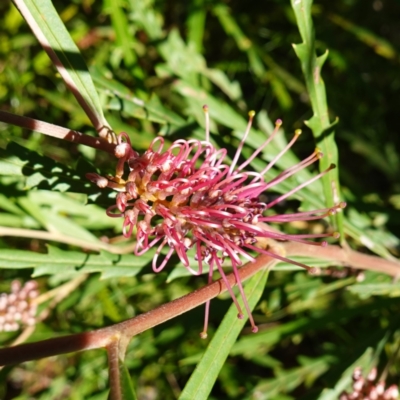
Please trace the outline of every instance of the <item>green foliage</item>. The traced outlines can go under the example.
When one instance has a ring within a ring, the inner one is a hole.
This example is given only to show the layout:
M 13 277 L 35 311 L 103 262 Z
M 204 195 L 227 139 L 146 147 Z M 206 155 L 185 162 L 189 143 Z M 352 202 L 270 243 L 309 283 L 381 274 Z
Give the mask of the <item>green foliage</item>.
M 208 347 L 201 360 L 197 365 L 195 370 L 180 396 L 180 399 L 207 399 L 225 361 L 240 332 L 243 328 L 245 320 L 240 321 L 236 321 L 237 311 L 236 307 L 233 303 L 221 323 L 217 332 L 209 343 Z M 249 280 L 245 287 L 250 309 L 253 309 L 260 299 L 268 277 L 268 270 L 263 270 Z
M 103 127 L 107 128 L 107 124 L 104 118 L 99 99 L 91 78 L 84 61 L 80 55 L 79 50 L 61 20 L 51 1 L 46 0 L 34 1 L 22 1 L 16 0 L 15 4 L 33 31 L 46 52 L 71 90 L 97 130 L 100 131 Z
M 120 394 L 122 399 L 127 400 L 137 400 L 136 394 L 135 394 L 130 375 L 128 370 L 125 365 L 123 361 L 119 359 L 119 364 L 120 380 L 119 384 L 121 389 Z
M 61 73 L 54 66 L 15 7 L 6 1 L 0 5 L 0 106 L 3 110 L 42 120 L 93 135 L 104 126 L 116 132 L 127 131 L 137 151 L 144 151 L 159 133 L 169 142 L 181 138 L 204 139 L 204 103 L 210 107 L 212 142 L 233 154 L 245 129 L 248 110 L 258 112 L 243 154 L 248 158 L 273 130 L 273 120 L 279 117 L 285 122 L 279 135 L 250 166 L 258 172 L 285 146 L 296 128 L 305 130 L 299 141 L 266 176 L 270 178 L 312 152 L 317 145 L 325 154 L 321 169 L 332 163 L 339 164 L 336 176 L 333 172 L 294 195 L 281 211 L 308 210 L 332 204 L 340 194 L 348 204 L 342 221 L 336 221 L 348 245 L 392 260 L 398 253 L 400 232 L 398 111 L 400 82 L 398 72 L 398 5 L 375 1 L 372 6 L 360 0 L 330 2 L 292 1 L 293 8 L 281 0 L 263 3 L 191 1 L 94 1 L 55 2 L 23 1 L 56 56 L 67 69 Z M 236 311 L 225 294 L 212 302 L 209 340 L 199 340 L 204 310 L 196 309 L 132 338 L 124 361 L 119 363 L 124 398 L 179 399 L 337 399 L 342 390 L 349 389 L 354 366 L 386 368 L 388 382 L 399 383 L 398 349 L 400 345 L 399 286 L 382 273 L 366 272 L 364 281 L 346 268 L 341 279 L 336 279 L 328 261 L 301 257 L 296 260 L 321 268 L 321 276 L 311 276 L 291 265 L 278 264 L 271 272 L 258 274 L 244 286 L 261 331 L 252 335 L 245 322 L 237 320 Z M 101 191 L 85 179 L 86 172 L 112 173 L 116 161 L 108 154 L 0 123 L 0 292 L 8 292 L 12 279 L 37 279 L 42 294 L 38 310 L 46 315 L 29 337 L 29 341 L 96 329 L 138 315 L 205 285 L 207 276 L 191 277 L 174 256 L 163 274 L 153 274 L 150 266 L 154 251 L 135 258 L 132 245 L 120 236 L 122 221 L 107 217 L 104 210 L 115 201 L 112 194 Z M 109 390 L 106 354 L 98 350 L 26 363 L 0 371 L 0 397 L 7 399 L 107 399 Z M 313 176 L 316 171 L 307 168 L 276 186 L 277 193 L 284 193 Z M 281 227 L 291 233 L 327 229 L 324 223 Z M 65 73 L 79 89 L 78 103 L 59 75 Z M 0 346 L 8 346 L 18 337 L 16 332 L 0 332 Z M 66 290 L 73 281 L 79 286 Z
M 334 138 L 334 134 L 333 130 L 338 121 L 330 122 L 327 101 L 325 86 L 322 77 L 322 68 L 328 56 L 328 51 L 317 57 L 315 46 L 314 28 L 311 13 L 312 0 L 299 1 L 293 0 L 291 2 L 296 18 L 303 44 L 293 45 L 295 52 L 301 63 L 301 67 L 304 75 L 313 113 L 313 117 L 304 122 L 311 129 L 315 138 L 317 145 L 321 147 L 324 155 L 320 162 L 322 170 L 326 169 L 332 164 L 337 165 L 338 161 L 338 151 Z M 337 170 L 331 174 L 322 177 L 325 199 L 327 205 L 332 205 L 341 199 L 340 188 Z M 341 234 L 343 234 L 343 223 L 342 214 L 338 213 L 336 218 L 330 218 L 335 221 L 335 225 Z

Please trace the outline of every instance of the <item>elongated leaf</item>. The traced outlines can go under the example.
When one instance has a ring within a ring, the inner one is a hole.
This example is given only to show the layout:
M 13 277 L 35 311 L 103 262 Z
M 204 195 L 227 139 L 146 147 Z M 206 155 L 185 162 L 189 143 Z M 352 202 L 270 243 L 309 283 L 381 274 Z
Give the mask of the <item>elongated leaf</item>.
M 25 189 L 36 188 L 59 191 L 63 192 L 68 191 L 84 193 L 98 192 L 82 174 L 85 172 L 93 172 L 94 168 L 91 170 L 89 165 L 79 164 L 80 170 L 79 174 L 71 168 L 55 161 L 48 157 L 41 155 L 14 142 L 10 142 L 5 150 L 0 148 L 0 175 L 13 176 L 18 176 L 25 182 Z
M 305 381 L 310 380 L 312 381 L 325 372 L 336 359 L 333 356 L 327 355 L 316 359 L 309 361 L 304 365 L 292 369 L 279 372 L 277 377 L 262 381 L 255 387 L 249 399 L 266 400 L 273 398 L 273 397 L 283 393 L 289 393 Z
M 31 28 L 34 34 L 57 68 L 64 81 L 88 116 L 93 125 L 101 136 L 106 137 L 111 130 L 104 117 L 99 99 L 92 80 L 88 71 L 85 63 L 78 49 L 68 32 L 50 0 L 14 0 L 15 4 Z
M 165 75 L 169 76 L 176 75 L 180 77 L 194 86 L 198 85 L 198 74 L 202 75 L 207 78 L 224 92 L 232 100 L 237 101 L 242 98 L 242 94 L 240 86 L 237 81 L 231 81 L 225 73 L 218 69 L 208 68 L 206 61 L 202 55 L 195 51 L 194 47 L 186 44 L 178 32 L 175 30 L 170 33 L 167 41 L 163 42 L 160 46 L 160 51 L 168 64 L 162 65 L 158 65 L 156 69 L 157 73 L 161 76 Z
M 128 370 L 124 363 L 120 358 L 119 360 L 119 376 L 120 378 L 119 383 L 121 400 L 137 400 L 137 397 L 133 387 L 132 381 Z
M 387 309 L 390 305 L 395 303 L 396 299 L 381 298 L 372 304 L 368 304 L 351 309 L 335 310 L 326 314 L 321 317 L 311 318 L 299 318 L 295 320 L 275 326 L 267 330 L 262 331 L 253 336 L 246 336 L 237 341 L 232 348 L 230 353 L 233 357 L 242 354 L 248 357 L 252 357 L 282 341 L 286 338 L 312 331 L 316 332 L 325 330 L 329 324 L 339 324 L 344 321 L 353 319 L 359 316 L 370 316 L 373 310 L 382 310 Z
M 223 29 L 227 35 L 232 37 L 236 43 L 238 49 L 246 53 L 247 55 L 250 67 L 257 77 L 263 81 L 270 81 L 272 89 L 278 101 L 283 107 L 292 101 L 290 96 L 286 88 L 287 88 L 297 93 L 301 93 L 305 91 L 304 85 L 286 70 L 279 66 L 267 52 L 245 35 L 228 6 L 219 3 L 213 7 L 213 12 L 218 19 Z M 265 66 L 269 68 L 267 70 Z
M 164 37 L 163 26 L 163 19 L 162 12 L 158 11 L 153 5 L 154 1 L 143 1 L 139 2 L 134 0 L 129 0 L 128 2 L 130 5 L 130 12 L 129 19 L 135 22 L 138 26 L 142 28 L 151 39 L 152 40 L 160 39 Z
M 361 41 L 370 47 L 379 55 L 386 58 L 391 59 L 395 59 L 399 57 L 399 53 L 397 52 L 395 47 L 389 42 L 383 38 L 379 36 L 373 32 L 358 25 L 346 19 L 341 16 L 333 13 L 330 17 L 331 21 L 332 21 L 341 27 L 354 35 Z
M 233 303 L 228 312 L 225 316 L 216 334 L 215 334 L 201 360 L 184 389 L 179 399 L 184 400 L 194 399 L 199 400 L 207 398 L 230 351 L 246 321 L 237 319 L 237 307 Z M 265 269 L 250 279 L 245 287 L 246 296 L 249 303 L 250 309 L 254 308 L 262 294 L 268 277 L 269 270 Z
M 258 77 L 262 78 L 265 72 L 265 68 L 253 44 L 249 38 L 244 34 L 234 18 L 231 13 L 229 7 L 220 3 L 213 7 L 213 12 L 218 19 L 222 27 L 229 36 L 232 36 L 240 50 L 246 52 L 249 59 L 249 63 L 253 71 Z
M 365 284 L 361 284 L 357 284 L 349 287 L 348 289 L 353 293 L 358 294 L 362 298 L 367 298 L 371 296 L 375 296 L 380 295 L 378 296 L 400 297 L 400 283 L 383 283 Z
M 387 249 L 383 243 L 379 243 L 380 232 L 375 230 L 362 229 L 354 224 L 352 220 L 346 220 L 344 224 L 346 234 L 358 241 L 367 248 L 377 254 L 384 258 L 391 259 L 395 259 Z
M 133 254 L 123 255 L 117 255 L 104 252 L 100 254 L 88 254 L 76 251 L 66 251 L 50 246 L 49 247 L 49 253 L 45 254 L 22 250 L 0 249 L 0 268 L 21 269 L 30 268 L 34 268 L 34 276 L 50 275 L 63 273 L 74 274 L 100 272 L 103 279 L 118 276 L 135 276 L 150 260 L 152 255 L 147 253 L 140 257 L 134 256 Z
M 123 56 L 125 63 L 128 67 L 132 67 L 137 61 L 136 55 L 132 49 L 132 42 L 134 41 L 134 37 L 129 30 L 128 22 L 125 10 L 121 7 L 122 3 L 119 1 L 105 0 L 105 11 L 110 14 L 111 21 L 116 35 L 116 39 L 117 45 L 122 49 Z M 143 72 L 141 76 L 143 79 Z
M 328 55 L 328 51 L 318 57 L 316 56 L 314 30 L 311 13 L 312 0 L 291 0 L 292 7 L 295 13 L 296 19 L 303 42 L 300 44 L 293 45 L 295 52 L 301 63 L 301 67 L 303 72 L 313 111 L 313 117 L 305 122 L 311 129 L 318 144 L 325 156 L 320 161 L 321 170 L 325 170 L 332 164 L 338 165 L 338 152 L 334 137 L 334 126 L 338 121 L 330 122 L 327 104 L 327 98 L 324 83 L 321 76 L 321 69 Z M 330 207 L 339 202 L 341 198 L 340 191 L 340 186 L 338 178 L 338 168 L 321 178 L 323 183 L 326 206 Z M 343 213 L 337 213 L 332 219 L 343 238 Z
M 189 45 L 193 45 L 198 53 L 202 53 L 203 44 L 203 40 L 205 28 L 206 14 L 206 10 L 203 6 L 202 0 L 198 0 L 194 2 L 195 6 L 189 15 L 186 23 L 188 31 L 188 41 Z
M 368 373 L 374 365 L 378 363 L 380 354 L 389 340 L 390 340 L 391 334 L 389 328 L 387 331 L 383 330 L 383 334 L 379 340 L 374 342 L 375 348 L 369 347 L 365 350 L 357 360 L 347 367 L 333 389 L 324 389 L 321 394 L 318 400 L 337 400 L 342 392 L 346 389 L 350 391 L 353 381 L 352 376 L 356 367 L 360 367 L 364 373 Z
M 359 367 L 370 366 L 372 361 L 373 356 L 373 352 L 371 348 L 367 348 L 367 349 L 363 355 L 344 372 L 343 376 L 337 383 L 334 389 L 324 389 L 319 398 L 319 400 L 337 400 L 346 387 L 350 386 L 352 379 L 351 377 L 353 373 L 355 367 Z
M 110 96 L 117 101 L 111 101 L 108 107 L 114 109 L 125 112 L 128 114 L 137 118 L 144 119 L 164 124 L 169 124 L 173 126 L 178 126 L 184 124 L 185 120 L 175 113 L 163 106 L 159 100 L 154 95 L 150 100 L 146 102 L 134 96 L 134 94 L 126 87 L 117 81 L 106 77 L 108 70 L 94 66 L 91 70 L 92 77 L 96 84 Z

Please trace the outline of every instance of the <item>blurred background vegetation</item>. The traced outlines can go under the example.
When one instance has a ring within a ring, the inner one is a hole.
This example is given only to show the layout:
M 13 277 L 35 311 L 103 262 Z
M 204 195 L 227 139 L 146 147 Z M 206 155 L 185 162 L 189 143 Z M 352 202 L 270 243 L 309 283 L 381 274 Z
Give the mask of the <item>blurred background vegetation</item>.
M 308 155 L 315 146 L 311 133 L 302 123 L 312 115 L 298 59 L 291 46 L 301 41 L 293 12 L 288 0 L 250 1 L 233 1 L 74 0 L 53 2 L 88 65 L 102 101 L 107 119 L 116 132 L 128 131 L 137 150 L 144 151 L 159 131 L 171 141 L 178 138 L 203 137 L 201 105 L 208 102 L 212 117 L 219 119 L 204 92 L 226 112 L 213 128 L 215 142 L 231 150 L 236 144 L 232 130 L 237 125 L 227 106 L 243 117 L 252 109 L 265 118 L 257 124 L 268 126 L 269 120 L 283 119 L 288 138 L 297 127 L 305 131 L 293 150 L 299 158 Z M 358 281 L 353 271 L 345 271 L 341 280 L 330 274 L 311 278 L 304 272 L 272 272 L 255 316 L 262 329 L 256 336 L 245 331 L 233 348 L 212 392 L 210 399 L 327 399 L 344 372 L 348 380 L 354 363 L 369 367 L 376 363 L 389 382 L 399 383 L 400 363 L 397 356 L 400 343 L 399 292 L 373 296 L 361 289 L 347 290 Z M 366 231 L 394 255 L 398 255 L 400 231 L 400 137 L 398 133 L 400 102 L 400 1 L 380 0 L 315 1 L 313 9 L 318 54 L 329 48 L 329 56 L 322 73 L 326 86 L 331 120 L 339 116 L 335 137 L 339 148 L 340 178 L 348 206 L 347 217 L 359 228 Z M 90 122 L 66 87 L 27 25 L 9 1 L 0 2 L 0 109 L 27 116 L 95 135 Z M 152 275 L 147 259 L 130 275 L 100 280 L 95 272 L 75 291 L 51 308 L 50 315 L 38 325 L 30 340 L 46 338 L 52 335 L 84 331 L 117 322 L 153 308 L 203 285 L 206 279 L 192 277 L 168 278 L 168 272 Z M 178 397 L 207 344 L 197 336 L 202 327 L 202 309 L 197 309 L 133 339 L 127 357 L 127 363 L 140 399 L 173 399 Z M 0 399 L 107 399 L 106 353 L 94 351 L 43 360 L 0 370 Z M 60 213 L 65 216 L 75 206 L 78 211 L 70 217 L 84 239 L 117 236 L 120 229 L 119 221 L 109 220 L 102 214 L 106 199 L 84 208 L 85 195 L 71 194 L 68 198 L 56 192 L 24 191 L 27 186 L 6 175 L 1 178 L 0 225 L 36 229 L 52 223 L 62 224 Z M 12 141 L 79 171 L 81 160 L 87 169 L 112 170 L 113 162 L 108 155 L 0 123 L 0 148 Z M 0 248 L 46 252 L 46 243 L 42 240 L 2 237 Z M 0 269 L 0 291 L 7 292 L 12 279 L 28 280 L 33 269 Z M 51 276 L 37 273 L 42 293 L 58 286 L 69 277 L 53 272 Z M 226 295 L 212 303 L 212 334 L 230 304 Z M 367 272 L 365 282 L 390 282 L 389 277 Z M 16 333 L 0 333 L 0 344 L 10 344 Z M 44 222 L 36 214 L 38 209 L 54 217 Z M 60 250 L 69 251 L 71 246 L 59 245 Z

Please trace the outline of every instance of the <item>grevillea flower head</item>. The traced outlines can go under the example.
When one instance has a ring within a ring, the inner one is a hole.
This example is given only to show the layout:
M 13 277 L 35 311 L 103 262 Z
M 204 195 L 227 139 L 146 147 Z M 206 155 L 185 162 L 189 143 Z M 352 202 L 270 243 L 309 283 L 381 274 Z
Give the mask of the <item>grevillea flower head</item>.
M 11 293 L 0 293 L 0 332 L 15 331 L 19 329 L 23 326 L 32 326 L 36 324 L 36 317 L 37 305 L 35 301 L 39 294 L 37 282 L 32 280 L 28 281 L 23 285 L 17 280 L 11 282 Z
M 398 386 L 394 384 L 387 387 L 384 378 L 377 381 L 377 370 L 375 366 L 368 374 L 363 376 L 362 370 L 360 367 L 356 367 L 353 372 L 352 378 L 353 382 L 351 392 L 349 393 L 345 391 L 341 393 L 339 400 L 368 400 L 366 399 L 375 400 L 397 400 L 399 397 L 399 391 Z
M 102 188 L 108 187 L 117 191 L 116 203 L 106 210 L 110 217 L 121 218 L 123 236 L 130 237 L 133 233 L 136 238 L 135 254 L 139 256 L 156 246 L 153 262 L 153 272 L 159 272 L 165 267 L 173 253 L 177 254 L 184 266 L 194 275 L 202 274 L 204 265 L 209 266 L 208 281 L 212 282 L 213 270 L 218 270 L 238 310 L 238 317 L 243 319 L 243 312 L 229 284 L 222 266 L 225 259 L 229 260 L 254 333 L 258 330 L 251 314 L 238 272 L 243 260 L 254 261 L 253 252 L 261 253 L 309 269 L 306 265 L 285 258 L 258 245 L 259 239 L 288 240 L 324 246 L 326 242 L 315 242 L 310 239 L 332 236 L 338 237 L 338 233 L 322 234 L 287 235 L 268 227 L 270 223 L 277 223 L 320 219 L 333 214 L 346 205 L 341 203 L 331 208 L 290 214 L 264 216 L 265 212 L 305 186 L 318 179 L 332 169 L 334 165 L 286 193 L 266 203 L 260 201 L 261 194 L 318 160 L 322 155 L 319 150 L 314 151 L 308 158 L 282 172 L 269 182 L 263 177 L 293 144 L 301 132 L 297 131 L 289 143 L 261 172 L 245 171 L 247 167 L 273 139 L 282 123 L 279 119 L 271 136 L 242 164 L 237 163 L 250 130 L 255 113 L 250 111 L 247 128 L 231 164 L 226 161 L 227 149 L 216 149 L 209 141 L 209 122 L 208 107 L 204 106 L 206 121 L 206 140 L 176 140 L 168 149 L 164 150 L 164 138 L 156 137 L 142 156 L 132 148 L 128 135 L 124 133 L 119 134 L 115 154 L 118 159 L 115 176 L 103 177 L 94 173 L 87 174 L 87 178 Z M 193 269 L 190 265 L 188 254 L 189 249 L 193 252 L 199 268 Z M 209 309 L 209 301 L 206 305 L 205 325 L 200 337 L 206 337 Z M 167 252 L 163 260 L 159 261 L 161 253 L 166 248 Z

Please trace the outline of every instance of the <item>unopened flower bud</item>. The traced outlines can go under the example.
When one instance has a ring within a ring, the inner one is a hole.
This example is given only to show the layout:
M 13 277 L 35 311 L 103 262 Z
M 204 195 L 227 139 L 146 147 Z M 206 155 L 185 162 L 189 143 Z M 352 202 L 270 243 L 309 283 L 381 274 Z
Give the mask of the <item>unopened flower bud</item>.
M 119 194 L 118 192 L 116 199 L 116 203 L 117 207 L 120 212 L 124 212 L 127 204 L 127 197 L 125 193 L 121 192 Z
M 100 188 L 104 188 L 107 187 L 108 183 L 108 179 L 99 175 L 95 173 L 87 173 L 85 177 L 94 183 Z

